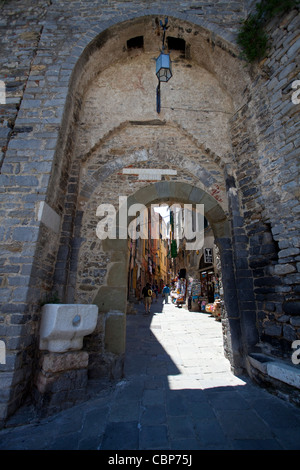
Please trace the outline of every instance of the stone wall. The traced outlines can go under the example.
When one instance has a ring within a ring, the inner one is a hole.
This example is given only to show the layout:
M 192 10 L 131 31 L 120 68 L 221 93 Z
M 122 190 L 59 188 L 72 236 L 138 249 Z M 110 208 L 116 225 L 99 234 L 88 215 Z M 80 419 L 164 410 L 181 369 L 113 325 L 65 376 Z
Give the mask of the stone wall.
M 122 167 L 134 163 L 147 164 L 133 152 L 131 139 L 140 139 L 139 147 L 153 167 L 159 163 L 171 168 L 182 168 L 182 174 L 178 181 L 191 183 L 213 196 L 231 222 L 231 243 L 223 241 L 223 264 L 236 284 L 237 296 L 231 302 L 228 323 L 244 337 L 244 355 L 258 337 L 263 349 L 274 355 L 290 357 L 292 340 L 299 339 L 299 185 L 297 181 L 299 149 L 299 106 L 291 102 L 292 82 L 299 77 L 298 48 L 299 14 L 295 11 L 273 20 L 268 26 L 273 42 L 267 60 L 250 68 L 239 59 L 235 39 L 240 19 L 245 18 L 253 2 L 179 2 L 57 1 L 1 1 L 1 79 L 6 82 L 7 102 L 0 105 L 1 170 L 0 181 L 1 212 L 0 237 L 2 250 L 0 294 L 1 298 L 0 339 L 5 341 L 7 353 L 6 365 L 0 365 L 0 421 L 17 408 L 32 387 L 34 372 L 38 364 L 37 341 L 41 303 L 58 290 L 62 301 L 82 299 L 91 301 L 95 291 L 107 279 L 106 262 L 93 267 L 87 256 L 90 241 L 82 238 L 93 231 L 87 218 L 98 202 L 96 196 L 88 211 L 81 208 L 94 164 L 100 166 L 95 188 L 106 202 L 111 187 L 130 195 L 143 185 L 126 176 L 119 177 Z M 174 51 L 174 78 L 162 88 L 162 112 L 157 126 L 155 106 L 155 78 L 147 78 L 161 43 L 157 21 L 167 15 L 171 21 L 168 35 L 185 40 L 185 52 Z M 40 202 L 46 202 L 56 213 L 56 221 L 41 219 Z M 131 49 L 126 41 L 140 35 L 145 36 L 143 49 Z M 129 85 L 133 65 L 140 66 L 133 92 Z M 202 104 L 219 106 L 217 114 L 207 106 L 201 116 L 197 111 Z M 101 317 L 97 331 L 102 340 L 105 323 Z M 110 358 L 103 356 L 103 374 Z M 116 98 L 122 97 L 123 106 L 116 107 Z M 140 126 L 140 120 L 151 121 L 151 125 Z M 209 80 L 215 84 L 213 95 L 209 88 Z
M 278 258 L 278 262 L 268 274 L 279 281 L 272 293 L 268 312 L 263 323 L 266 339 L 276 346 L 280 343 L 280 348 L 289 354 L 289 344 L 300 337 L 299 322 L 300 305 L 299 300 L 299 256 L 300 252 L 299 235 L 299 106 L 292 102 L 292 90 L 291 86 L 294 80 L 299 79 L 299 49 L 300 45 L 299 30 L 299 12 L 294 11 L 280 19 L 279 23 L 274 22 L 268 26 L 273 46 L 270 56 L 263 65 L 268 75 L 268 81 L 266 85 L 270 99 L 270 113 L 272 117 L 272 125 L 266 127 L 263 131 L 266 137 L 263 143 L 263 152 L 261 157 L 263 173 L 262 183 L 265 203 L 270 209 L 266 221 L 271 224 L 271 231 Z M 281 295 L 284 301 L 281 307 L 278 302 Z M 275 189 L 277 185 L 281 188 L 280 192 Z M 275 206 L 280 207 L 280 215 Z
M 299 63 L 295 54 L 299 47 L 299 16 L 295 10 L 286 15 L 273 20 L 268 26 L 272 46 L 268 57 L 260 65 L 260 72 L 247 91 L 247 100 L 243 107 L 234 116 L 232 121 L 233 145 L 238 164 L 237 176 L 246 225 L 246 233 L 249 238 L 249 265 L 253 272 L 255 297 L 257 304 L 257 317 L 260 337 L 261 341 L 271 345 L 272 354 L 291 357 L 291 342 L 299 338 L 299 267 L 298 263 L 299 257 L 298 217 L 299 211 L 299 140 L 297 134 L 299 127 L 299 106 L 292 102 L 292 84 L 299 76 Z M 252 118 L 255 112 L 256 120 Z
M 0 158 L 1 166 L 6 153 L 8 141 L 15 135 L 19 133 L 29 133 L 33 130 L 31 126 L 15 126 L 15 121 L 22 102 L 24 90 L 26 89 L 30 72 L 34 70 L 39 70 L 33 64 L 37 51 L 40 39 L 43 29 L 43 20 L 47 10 L 48 2 L 42 1 L 33 2 L 29 1 L 24 1 L 21 5 L 16 2 L 1 2 L 0 8 L 1 16 L 0 24 L 1 36 L 1 60 L 0 58 L 1 80 L 5 81 L 6 91 L 6 102 L 5 106 L 1 106 L 0 129 L 0 140 L 1 154 Z

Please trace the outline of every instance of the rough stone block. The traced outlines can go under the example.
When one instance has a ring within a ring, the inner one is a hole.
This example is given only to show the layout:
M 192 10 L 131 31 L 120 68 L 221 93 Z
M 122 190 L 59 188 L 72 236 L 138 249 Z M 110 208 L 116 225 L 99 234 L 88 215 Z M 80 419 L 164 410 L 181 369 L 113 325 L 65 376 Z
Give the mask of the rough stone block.
M 51 384 L 51 386 L 47 389 L 53 393 L 58 393 L 62 391 L 78 390 L 86 387 L 87 383 L 87 369 L 80 369 L 76 370 L 66 371 L 55 375 L 54 379 Z
M 300 251 L 300 249 L 296 247 L 290 247 L 292 248 L 288 248 L 281 250 L 278 254 L 278 256 L 279 258 L 283 258 L 291 256 L 298 255 Z
M 248 359 L 251 365 L 260 371 L 264 374 L 267 374 L 267 366 L 268 364 L 272 359 L 269 358 L 263 354 L 257 353 L 253 353 L 248 356 Z
M 291 264 L 279 264 L 274 267 L 274 271 L 276 275 L 284 275 L 295 272 L 296 270 L 295 266 L 294 266 Z
M 106 350 L 115 354 L 120 354 L 124 353 L 125 349 L 126 317 L 124 313 L 120 311 L 110 311 L 107 315 L 105 325 L 105 346 Z
M 189 196 L 189 201 L 192 203 L 201 204 L 205 203 L 203 199 L 205 195 L 205 193 L 202 189 L 195 187 L 194 187 L 190 193 Z
M 37 241 L 39 231 L 39 227 L 16 227 L 13 233 L 13 239 L 17 241 L 27 241 L 32 242 Z
M 300 316 L 295 316 L 297 317 L 292 317 L 290 320 L 291 325 L 298 327 L 300 327 Z
M 266 322 L 264 328 L 264 329 L 266 335 L 275 336 L 281 336 L 282 332 L 282 325 L 274 322 Z
M 293 341 L 297 339 L 297 335 L 295 330 L 292 325 L 285 325 L 287 324 L 283 325 L 283 337 L 289 341 Z
M 87 384 L 87 369 L 78 369 L 76 370 L 66 371 L 62 371 L 59 373 L 54 374 L 46 375 L 42 372 L 39 373 L 36 381 L 36 385 L 38 392 L 42 395 L 47 394 L 48 396 L 65 391 L 80 389 L 85 388 Z
M 38 220 L 43 222 L 45 225 L 56 233 L 60 232 L 59 231 L 60 226 L 61 218 L 48 204 L 43 201 L 39 204 L 38 216 Z
M 296 388 L 300 389 L 300 372 L 299 368 L 294 367 L 284 363 L 274 362 L 268 363 L 267 368 L 267 372 L 269 376 L 286 383 Z
M 112 309 L 121 311 L 125 311 L 127 303 L 127 289 L 124 287 L 117 287 L 101 286 L 98 291 L 94 299 L 93 303 L 99 307 L 99 312 L 108 312 Z
M 290 301 L 288 302 L 284 302 L 283 305 L 283 311 L 287 314 L 294 316 L 298 316 L 300 313 L 300 301 Z
M 144 188 L 140 188 L 135 194 L 128 199 L 128 204 L 130 205 L 134 203 L 147 204 L 151 201 L 158 199 L 158 195 L 157 193 L 155 184 L 152 184 Z
M 57 353 L 47 353 L 43 355 L 41 362 L 41 366 L 43 371 L 47 373 L 56 373 L 67 370 L 84 368 L 88 366 L 88 353 L 85 351 L 73 351 L 75 352 Z
M 109 267 L 109 269 L 107 279 L 107 285 L 114 286 L 119 286 L 126 287 L 127 283 L 127 275 L 126 277 L 127 270 L 127 266 L 125 260 L 121 263 L 121 262 L 112 263 Z
M 236 285 L 238 290 L 239 289 L 243 292 L 248 290 L 253 292 L 253 280 L 250 276 L 249 278 L 240 278 L 236 280 Z

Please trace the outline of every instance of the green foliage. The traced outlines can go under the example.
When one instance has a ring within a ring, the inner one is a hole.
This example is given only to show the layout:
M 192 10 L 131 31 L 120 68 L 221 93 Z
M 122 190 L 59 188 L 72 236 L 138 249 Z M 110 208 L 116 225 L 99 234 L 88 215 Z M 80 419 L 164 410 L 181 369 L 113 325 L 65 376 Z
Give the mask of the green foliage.
M 241 56 L 251 63 L 252 63 L 265 57 L 267 53 L 269 38 L 264 29 L 265 24 L 276 15 L 282 14 L 287 12 L 299 5 L 299 0 L 262 0 L 261 2 L 256 4 L 256 11 L 245 20 L 242 27 L 239 32 L 237 42 L 241 47 L 243 52 Z
M 268 41 L 268 37 L 264 30 L 261 26 L 259 17 L 257 14 L 249 17 L 248 19 L 244 21 L 243 26 L 238 36 L 237 42 L 241 47 L 243 51 L 242 56 L 244 58 L 251 63 L 258 59 L 261 59 L 265 54 L 267 49 Z

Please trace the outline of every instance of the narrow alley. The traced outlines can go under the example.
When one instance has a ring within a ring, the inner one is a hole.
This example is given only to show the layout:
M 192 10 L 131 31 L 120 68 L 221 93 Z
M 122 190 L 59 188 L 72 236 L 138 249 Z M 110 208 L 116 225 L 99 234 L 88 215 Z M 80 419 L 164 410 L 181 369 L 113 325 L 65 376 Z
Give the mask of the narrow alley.
M 0 431 L 0 449 L 99 450 L 121 450 L 180 450 L 265 450 L 300 449 L 300 410 L 255 385 L 245 377 L 236 377 L 231 373 L 229 363 L 223 354 L 222 326 L 210 314 L 190 311 L 176 307 L 171 303 L 163 304 L 160 296 L 152 305 L 150 315 L 145 315 L 143 305 L 138 304 L 135 314 L 127 315 L 127 345 L 124 378 L 114 386 L 97 392 L 86 402 L 53 416 L 41 420 L 33 418 L 31 424 L 15 426 L 18 414 L 10 420 L 11 427 Z

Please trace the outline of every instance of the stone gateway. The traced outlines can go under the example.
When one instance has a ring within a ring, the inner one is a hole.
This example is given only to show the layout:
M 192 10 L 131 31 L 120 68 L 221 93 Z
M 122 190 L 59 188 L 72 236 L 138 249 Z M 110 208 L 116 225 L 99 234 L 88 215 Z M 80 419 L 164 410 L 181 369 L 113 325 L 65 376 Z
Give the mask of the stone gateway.
M 243 371 L 262 384 L 266 384 L 295 402 L 299 402 L 299 367 L 292 362 L 293 343 L 300 340 L 299 153 L 299 100 L 295 99 L 295 82 L 299 81 L 299 7 L 278 15 L 265 25 L 272 42 L 268 56 L 250 66 L 241 57 L 236 40 L 241 18 L 246 18 L 256 5 L 252 0 L 216 2 L 140 1 L 13 1 L 1 3 L 1 84 L 5 82 L 5 96 L 0 105 L 1 172 L 0 177 L 1 302 L 0 339 L 5 345 L 6 361 L 0 364 L 0 421 L 2 425 L 29 396 L 37 402 L 46 404 L 50 412 L 72 405 L 82 398 L 86 378 L 121 377 L 126 341 L 126 318 L 128 294 L 128 239 L 99 239 L 96 234 L 98 207 L 102 204 L 115 206 L 117 216 L 116 234 L 129 224 L 133 216 L 118 213 L 119 196 L 125 196 L 129 206 L 167 203 L 202 204 L 220 254 L 224 300 L 222 319 L 225 352 L 235 373 Z M 45 354 L 39 347 L 41 315 L 43 304 L 94 305 L 98 310 L 95 328 L 84 339 L 81 353 L 67 351 L 67 360 L 50 354 L 53 376 L 64 386 L 51 397 L 41 382 L 47 376 Z M 172 78 L 161 86 L 161 110 L 157 114 L 155 60 L 160 52 L 162 40 L 160 23 L 168 16 L 165 41 L 172 63 Z M 72 358 L 81 357 L 77 369 Z

